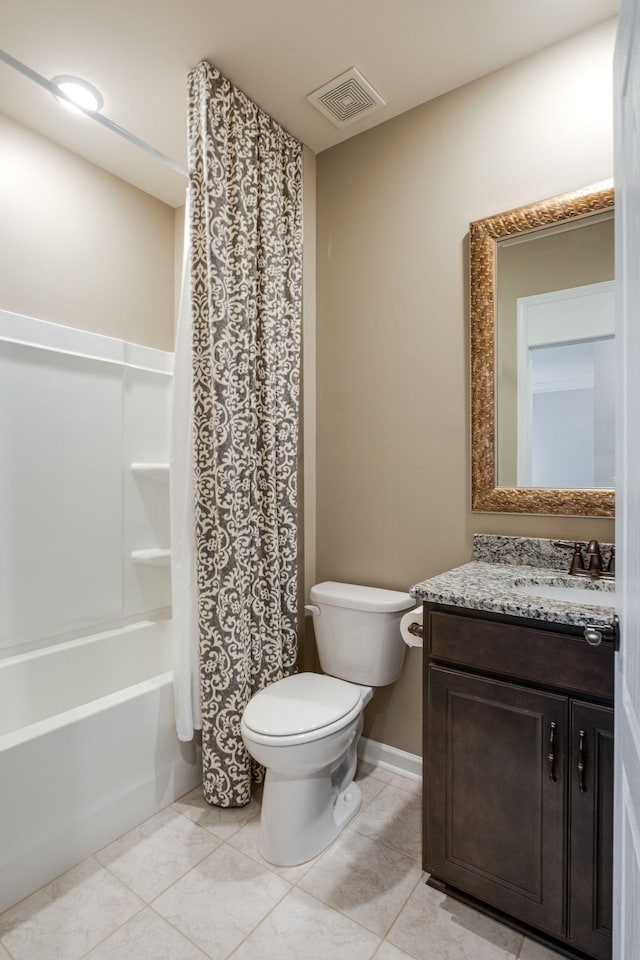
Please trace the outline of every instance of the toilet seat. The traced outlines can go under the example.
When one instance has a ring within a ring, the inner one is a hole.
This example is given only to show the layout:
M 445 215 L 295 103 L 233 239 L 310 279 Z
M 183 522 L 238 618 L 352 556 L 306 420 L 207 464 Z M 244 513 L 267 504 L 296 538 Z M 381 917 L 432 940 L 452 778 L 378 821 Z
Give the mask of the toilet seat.
M 242 724 L 251 737 L 259 742 L 276 744 L 280 742 L 284 744 L 307 742 L 327 736 L 349 724 L 361 712 L 363 705 L 362 689 L 358 686 L 329 676 L 309 673 L 302 673 L 285 678 L 272 684 L 255 694 L 245 709 L 242 720 Z

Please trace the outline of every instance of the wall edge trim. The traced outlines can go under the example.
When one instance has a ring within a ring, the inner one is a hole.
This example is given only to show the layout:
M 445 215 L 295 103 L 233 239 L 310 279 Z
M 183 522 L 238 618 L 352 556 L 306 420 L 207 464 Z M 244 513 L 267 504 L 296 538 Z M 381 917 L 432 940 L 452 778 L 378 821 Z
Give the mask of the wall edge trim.
M 360 760 L 415 781 L 422 781 L 422 768 L 423 764 L 422 757 L 402 750 L 398 748 L 363 737 L 361 737 L 358 746 L 358 756 Z

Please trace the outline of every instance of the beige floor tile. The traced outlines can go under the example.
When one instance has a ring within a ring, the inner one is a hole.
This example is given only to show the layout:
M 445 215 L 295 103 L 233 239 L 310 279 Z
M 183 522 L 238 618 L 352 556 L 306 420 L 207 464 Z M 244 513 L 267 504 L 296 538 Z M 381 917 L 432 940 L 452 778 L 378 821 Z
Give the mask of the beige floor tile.
M 364 773 L 359 769 L 356 774 L 355 781 L 361 789 L 363 798 L 362 805 L 364 807 L 381 792 L 385 785 L 385 781 L 381 780 L 371 773 Z
M 321 855 L 305 863 L 293 866 L 280 866 L 272 864 L 264 859 L 258 851 L 259 818 L 254 818 L 228 840 L 229 844 L 243 853 L 290 882 L 295 884 L 320 859 Z
M 151 901 L 220 844 L 221 840 L 170 808 L 166 808 L 103 849 L 96 855 L 96 859 L 145 900 Z
M 129 919 L 143 907 L 143 902 L 94 860 L 89 858 L 0 916 L 0 938 L 16 960 L 77 960 Z
M 371 776 L 385 783 L 389 783 L 392 779 L 393 775 L 390 771 L 368 762 L 363 761 L 359 761 L 357 770 L 356 779 L 360 774 Z
M 225 844 L 221 846 L 153 902 L 153 908 L 215 960 L 221 960 L 228 955 L 291 888 L 288 882 Z
M 519 960 L 560 960 L 561 955 L 554 951 L 532 940 L 525 938 L 522 948 L 518 956 Z
M 150 909 L 145 909 L 104 941 L 87 956 L 87 960 L 207 960 L 206 956 L 165 921 Z
M 222 808 L 209 805 L 203 797 L 201 785 L 171 805 L 173 808 L 200 826 L 208 830 L 221 839 L 227 840 L 247 823 L 260 814 L 260 806 L 254 796 L 246 806 L 237 808 Z
M 11 960 L 10 956 L 6 949 L 0 943 L 0 960 Z
M 390 927 L 421 877 L 421 869 L 417 862 L 397 851 L 347 829 L 335 844 L 311 870 L 299 882 L 300 887 L 361 923 L 376 933 L 384 934 Z
M 384 941 L 378 951 L 375 955 L 374 960 L 414 960 L 407 954 L 391 944 L 387 941 Z
M 295 887 L 290 893 L 253 932 L 233 955 L 232 960 L 312 960 L 368 960 L 372 957 L 380 942 L 378 937 L 341 914 Z
M 416 780 L 399 775 L 394 775 L 391 781 L 391 786 L 397 789 L 401 789 L 413 794 L 422 795 L 422 780 Z
M 387 936 L 389 941 L 419 960 L 512 960 L 517 956 L 523 937 L 509 928 L 490 919 L 420 882 Z
M 421 797 L 388 785 L 371 802 L 364 807 L 351 824 L 351 828 L 364 835 L 389 845 L 418 861 L 421 861 Z

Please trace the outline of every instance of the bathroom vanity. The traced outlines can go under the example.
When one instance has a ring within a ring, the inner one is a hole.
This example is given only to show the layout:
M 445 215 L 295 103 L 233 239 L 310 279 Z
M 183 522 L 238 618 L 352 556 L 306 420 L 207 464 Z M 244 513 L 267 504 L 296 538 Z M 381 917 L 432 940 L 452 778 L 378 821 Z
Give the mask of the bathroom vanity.
M 504 549 L 488 561 L 476 561 L 414 587 L 412 593 L 424 600 L 424 734 L 425 778 L 423 832 L 423 867 L 431 875 L 428 883 L 491 914 L 570 956 L 607 960 L 611 955 L 613 788 L 613 685 L 615 632 L 612 585 L 568 581 L 554 554 L 555 568 L 528 562 L 504 562 Z M 530 550 L 533 541 L 521 541 L 529 546 L 523 555 L 514 543 L 507 544 L 511 559 L 541 562 L 551 559 L 550 541 L 538 541 L 542 554 Z M 580 590 L 578 601 L 566 602 L 567 590 Z M 515 541 L 519 538 L 475 538 L 482 541 Z M 483 543 L 477 542 L 473 552 L 482 555 Z

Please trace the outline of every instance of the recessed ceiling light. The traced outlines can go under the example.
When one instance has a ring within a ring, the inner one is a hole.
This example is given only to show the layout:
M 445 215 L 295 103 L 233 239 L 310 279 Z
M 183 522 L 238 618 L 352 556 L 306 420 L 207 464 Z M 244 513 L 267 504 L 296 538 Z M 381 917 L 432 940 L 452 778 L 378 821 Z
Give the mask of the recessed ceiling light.
M 96 112 L 100 110 L 103 104 L 103 99 L 99 91 L 88 82 L 73 76 L 62 75 L 53 78 L 52 82 L 69 100 L 62 97 L 55 97 L 65 108 L 74 113 L 82 113 L 86 110 Z

